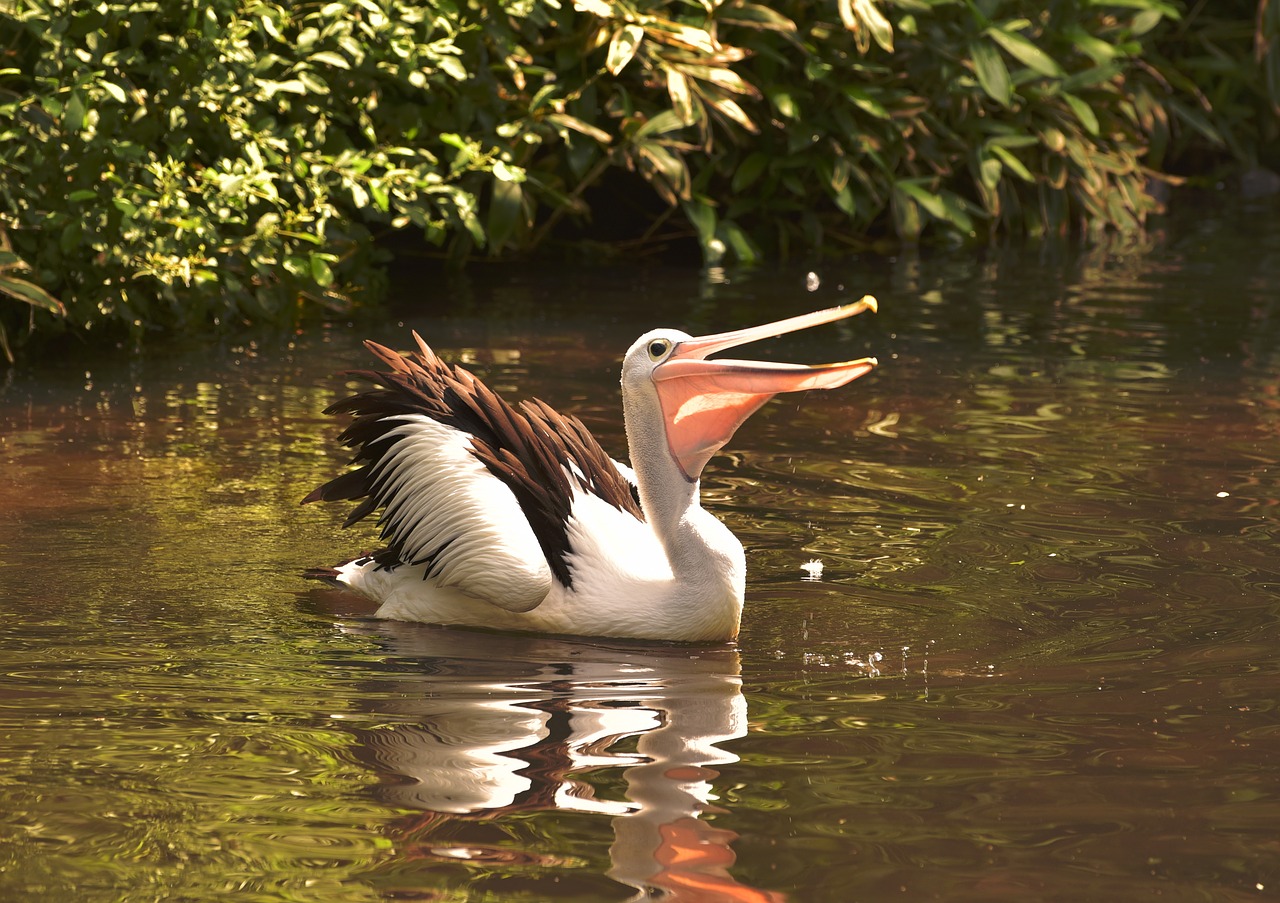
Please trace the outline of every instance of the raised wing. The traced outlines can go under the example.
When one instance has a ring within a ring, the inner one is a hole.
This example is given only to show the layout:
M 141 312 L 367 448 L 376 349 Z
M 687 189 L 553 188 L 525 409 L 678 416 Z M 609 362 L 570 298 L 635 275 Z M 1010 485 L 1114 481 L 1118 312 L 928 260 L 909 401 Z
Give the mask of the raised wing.
M 381 509 L 379 522 L 391 562 L 426 566 L 428 577 L 514 611 L 527 611 L 543 600 L 554 578 L 570 589 L 573 584 L 567 523 L 576 492 L 592 493 L 628 515 L 643 519 L 630 484 L 582 423 L 534 399 L 511 407 L 467 370 L 442 362 L 415 332 L 418 354 L 407 357 L 370 341 L 365 344 L 390 370 L 347 373 L 376 386 L 331 405 L 325 412 L 355 417 L 338 439 L 355 452 L 354 469 L 314 490 L 302 501 L 361 500 L 345 521 L 348 526 Z

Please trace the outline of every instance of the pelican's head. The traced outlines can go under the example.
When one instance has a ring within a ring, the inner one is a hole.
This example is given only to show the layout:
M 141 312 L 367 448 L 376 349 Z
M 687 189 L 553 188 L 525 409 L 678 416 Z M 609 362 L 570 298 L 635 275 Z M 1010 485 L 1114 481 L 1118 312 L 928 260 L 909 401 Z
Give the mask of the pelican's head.
M 641 336 L 624 357 L 622 376 L 624 400 L 629 410 L 647 406 L 660 412 L 667 448 L 685 479 L 695 483 L 709 458 L 728 441 L 739 426 L 771 397 L 780 392 L 839 387 L 871 371 L 877 364 L 875 357 L 815 366 L 784 363 L 706 359 L 710 354 L 736 346 L 843 319 L 868 310 L 877 311 L 877 301 L 869 295 L 854 303 L 790 318 L 770 324 L 697 338 L 673 329 L 655 329 Z M 628 429 L 644 427 L 629 422 Z

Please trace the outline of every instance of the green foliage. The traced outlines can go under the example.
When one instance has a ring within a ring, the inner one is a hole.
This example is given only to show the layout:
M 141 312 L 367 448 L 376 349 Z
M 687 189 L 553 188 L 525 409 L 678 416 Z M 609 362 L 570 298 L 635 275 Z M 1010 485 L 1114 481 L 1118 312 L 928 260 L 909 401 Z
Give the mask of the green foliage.
M 299 299 L 337 302 L 369 273 L 370 227 L 414 224 L 435 242 L 460 232 L 484 240 L 468 176 L 492 173 L 495 158 L 475 138 L 426 129 L 421 98 L 430 95 L 437 110 L 452 104 L 466 75 L 456 41 L 463 23 L 417 5 L 356 0 L 293 6 L 243 0 L 214 0 L 194 6 L 128 2 L 85 4 L 22 0 L 0 16 L 0 39 L 7 47 L 0 76 L 0 221 L 37 282 L 61 296 L 69 323 L 86 328 L 112 320 L 140 328 L 146 323 L 291 316 Z
M 18 275 L 29 269 L 23 260 L 13 252 L 4 234 L 0 231 L 0 296 L 59 317 L 65 316 L 65 310 L 60 302 L 39 286 Z M 14 358 L 4 323 L 0 321 L 0 350 L 8 364 L 13 364 Z
M 696 237 L 708 262 L 866 246 L 870 235 L 900 239 L 1134 230 L 1159 206 L 1147 189 L 1152 179 L 1233 160 L 1252 165 L 1280 135 L 1280 3 L 1247 0 L 1194 6 L 1173 0 L 781 0 L 768 4 L 739 0 L 348 0 L 293 4 L 263 0 L 207 0 L 190 8 L 158 3 L 9 0 L 0 4 L 0 227 L 12 245 L 0 272 L 0 320 L 15 328 L 173 325 L 295 317 L 309 306 L 341 307 L 378 293 L 376 233 L 411 228 L 452 258 L 528 253 L 544 247 L 566 218 L 584 223 L 613 201 L 618 172 L 634 172 L 668 210 L 647 229 Z

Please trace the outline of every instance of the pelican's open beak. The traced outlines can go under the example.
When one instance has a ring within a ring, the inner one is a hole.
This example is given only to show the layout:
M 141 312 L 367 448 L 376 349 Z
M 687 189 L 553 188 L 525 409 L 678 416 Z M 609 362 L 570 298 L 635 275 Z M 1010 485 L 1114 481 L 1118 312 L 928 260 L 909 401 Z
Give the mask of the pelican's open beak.
M 878 311 L 876 299 L 868 295 L 854 303 L 785 319 L 775 323 L 680 341 L 666 361 L 656 367 L 652 375 L 664 415 L 669 448 L 686 479 L 696 481 L 709 458 L 726 443 L 740 425 L 774 395 L 780 392 L 839 387 L 871 371 L 877 364 L 875 357 L 815 366 L 780 363 L 731 360 L 705 360 L 708 355 L 732 347 L 844 319 L 867 310 Z

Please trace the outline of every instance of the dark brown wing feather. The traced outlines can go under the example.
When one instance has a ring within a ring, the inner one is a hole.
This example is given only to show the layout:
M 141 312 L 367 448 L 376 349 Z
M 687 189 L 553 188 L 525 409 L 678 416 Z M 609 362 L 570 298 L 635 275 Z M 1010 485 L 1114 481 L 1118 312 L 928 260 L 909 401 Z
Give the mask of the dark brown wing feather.
M 574 488 L 594 494 L 616 507 L 644 520 L 633 489 L 585 426 L 576 417 L 561 415 L 540 400 L 528 400 L 513 408 L 468 371 L 441 360 L 414 332 L 419 352 L 408 357 L 370 341 L 365 344 L 390 370 L 360 370 L 343 374 L 375 385 L 327 407 L 325 414 L 349 414 L 354 418 L 338 438 L 343 445 L 354 450 L 353 469 L 317 488 L 302 501 L 362 500 L 346 519 L 347 527 L 388 504 L 391 495 L 375 476 L 379 462 L 399 439 L 391 433 L 400 423 L 385 418 L 409 414 L 423 415 L 470 435 L 474 456 L 513 492 L 537 539 L 554 576 L 567 587 L 573 584 L 567 561 L 570 550 L 567 528 Z M 384 529 L 392 564 L 404 561 L 398 541 Z

